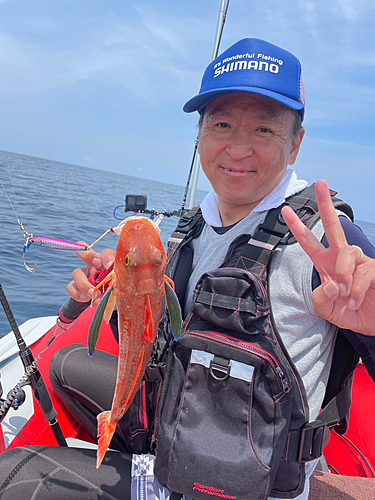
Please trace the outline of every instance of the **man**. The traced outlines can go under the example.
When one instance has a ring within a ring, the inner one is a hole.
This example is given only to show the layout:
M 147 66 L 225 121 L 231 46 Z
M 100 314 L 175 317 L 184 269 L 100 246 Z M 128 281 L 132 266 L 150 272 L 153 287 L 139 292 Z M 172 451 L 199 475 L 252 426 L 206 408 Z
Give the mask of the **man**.
M 184 315 L 191 309 L 195 284 L 201 275 L 220 266 L 232 241 L 241 234 L 253 234 L 270 209 L 280 206 L 286 198 L 306 187 L 307 183 L 298 179 L 294 171 L 288 169 L 296 160 L 305 132 L 301 125 L 305 110 L 304 93 L 300 62 L 291 54 L 262 40 L 244 39 L 232 46 L 207 67 L 199 94 L 184 106 L 186 112 L 198 111 L 201 116 L 199 128 L 199 149 L 203 171 L 214 188 L 201 205 L 205 223 L 202 233 L 192 243 L 194 254 L 192 271 L 187 287 Z M 307 395 L 311 421 L 318 415 L 329 374 L 337 326 L 370 336 L 375 336 L 371 307 L 375 300 L 375 251 L 361 231 L 345 217 L 335 214 L 326 184 L 322 181 L 317 184 L 317 197 L 321 219 L 310 233 L 291 210 L 284 209 L 283 215 L 301 245 L 286 245 L 273 256 L 269 271 L 269 293 L 276 324 L 283 342 L 303 381 Z M 38 486 L 38 498 L 63 498 L 68 490 L 79 493 L 80 498 L 130 498 L 130 455 L 109 452 L 99 471 L 95 470 L 95 454 L 88 451 L 53 449 L 21 450 L 7 454 L 7 461 L 0 465 L 1 483 L 6 479 L 1 498 L 10 498 L 21 487 L 30 494 Z M 101 377 L 105 375 L 112 385 L 116 376 L 116 360 L 100 354 L 95 360 L 95 370 L 88 370 L 91 361 L 84 347 L 71 346 L 58 353 L 53 366 L 54 385 L 74 416 L 95 436 L 95 414 L 110 403 L 111 391 L 100 394 Z M 85 301 L 92 296 L 93 289 L 87 278 L 97 269 L 108 268 L 115 258 L 112 249 L 98 254 L 92 251 L 79 254 L 87 267 L 73 271 L 73 280 L 67 288 L 71 296 L 78 301 Z M 15 464 L 22 460 L 29 465 L 16 475 L 12 474 Z M 308 500 L 309 480 L 297 499 Z M 311 475 L 316 463 L 307 464 L 307 478 Z M 40 480 L 56 470 L 56 478 Z M 31 469 L 34 460 L 36 473 Z

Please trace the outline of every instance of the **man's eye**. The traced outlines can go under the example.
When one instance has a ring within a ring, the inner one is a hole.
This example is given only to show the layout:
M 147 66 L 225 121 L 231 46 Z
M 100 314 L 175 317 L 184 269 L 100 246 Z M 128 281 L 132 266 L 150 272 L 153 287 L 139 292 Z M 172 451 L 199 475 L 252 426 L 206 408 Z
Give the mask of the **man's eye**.
M 227 123 L 223 122 L 220 122 L 216 124 L 216 127 L 219 128 L 223 129 L 228 128 L 229 128 L 229 125 Z
M 258 130 L 263 133 L 271 133 L 271 130 L 265 127 L 260 127 Z

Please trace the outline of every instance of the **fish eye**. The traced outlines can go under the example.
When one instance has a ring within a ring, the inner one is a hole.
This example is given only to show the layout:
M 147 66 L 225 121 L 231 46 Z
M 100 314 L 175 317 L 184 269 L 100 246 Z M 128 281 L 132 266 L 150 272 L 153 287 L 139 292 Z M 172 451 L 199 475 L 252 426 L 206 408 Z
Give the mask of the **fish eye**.
M 129 254 L 127 254 L 125 258 L 125 265 L 128 266 L 129 266 L 130 260 Z

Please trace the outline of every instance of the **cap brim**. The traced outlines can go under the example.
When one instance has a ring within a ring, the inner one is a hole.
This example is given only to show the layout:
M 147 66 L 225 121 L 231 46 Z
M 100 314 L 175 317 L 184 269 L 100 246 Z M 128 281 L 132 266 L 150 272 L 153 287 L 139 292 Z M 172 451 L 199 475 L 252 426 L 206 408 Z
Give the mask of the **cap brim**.
M 304 110 L 304 104 L 274 92 L 259 88 L 245 86 L 247 87 L 223 88 L 216 89 L 213 91 L 208 91 L 198 95 L 189 100 L 183 107 L 183 112 L 190 113 L 196 111 L 201 113 L 206 106 L 213 100 L 221 96 L 229 93 L 246 92 L 267 97 L 293 110 Z

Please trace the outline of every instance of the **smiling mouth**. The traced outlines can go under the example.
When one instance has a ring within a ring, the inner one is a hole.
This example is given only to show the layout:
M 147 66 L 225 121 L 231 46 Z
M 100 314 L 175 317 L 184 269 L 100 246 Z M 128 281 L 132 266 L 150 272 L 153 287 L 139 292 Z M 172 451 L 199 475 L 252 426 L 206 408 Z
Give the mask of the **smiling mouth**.
M 251 173 L 253 173 L 253 171 L 241 170 L 236 170 L 224 167 L 220 167 L 222 168 L 224 172 L 237 175 L 243 175 Z

